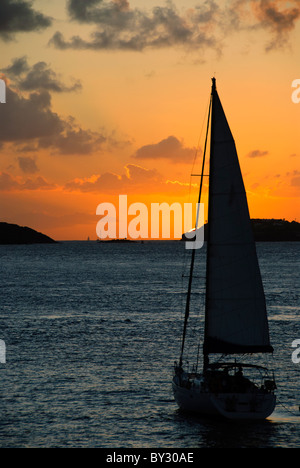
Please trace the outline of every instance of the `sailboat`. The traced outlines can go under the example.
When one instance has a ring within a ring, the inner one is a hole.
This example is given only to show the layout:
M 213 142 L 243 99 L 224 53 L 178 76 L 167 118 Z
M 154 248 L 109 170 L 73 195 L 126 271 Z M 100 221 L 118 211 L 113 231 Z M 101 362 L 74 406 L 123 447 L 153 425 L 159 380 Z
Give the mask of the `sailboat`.
M 265 299 L 244 185 L 234 140 L 216 88 L 216 79 L 212 77 L 212 84 L 198 201 L 200 204 L 203 181 L 206 150 L 210 127 L 209 193 L 208 210 L 208 232 L 207 241 L 204 328 L 202 340 L 203 360 L 202 371 L 198 372 L 198 361 L 192 368 L 184 366 L 185 341 L 188 327 L 192 286 L 196 248 L 192 251 L 180 357 L 179 362 L 175 362 L 172 384 L 175 401 L 182 410 L 204 415 L 216 415 L 231 419 L 266 419 L 274 410 L 276 402 L 274 374 L 270 375 L 269 369 L 256 361 L 248 363 L 248 359 L 257 355 L 264 356 L 274 351 L 270 341 Z M 258 379 L 253 373 L 258 372 Z

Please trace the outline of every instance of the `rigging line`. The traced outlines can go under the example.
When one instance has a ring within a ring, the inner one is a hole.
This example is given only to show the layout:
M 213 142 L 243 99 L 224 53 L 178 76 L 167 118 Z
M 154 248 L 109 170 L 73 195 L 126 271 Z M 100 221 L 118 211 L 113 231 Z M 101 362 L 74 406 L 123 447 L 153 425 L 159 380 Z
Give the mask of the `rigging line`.
M 192 166 L 192 170 L 190 176 L 189 192 L 189 196 L 188 200 L 190 200 L 191 184 L 191 179 L 196 161 L 200 145 L 200 141 L 201 141 L 204 124 L 206 120 L 205 116 L 211 111 L 209 111 L 210 107 L 210 98 L 209 98 L 207 103 L 206 110 L 203 120 L 201 129 L 194 157 L 193 165 Z
M 192 249 L 192 255 L 190 268 L 190 272 L 188 290 L 186 304 L 185 316 L 182 343 L 179 365 L 181 368 L 182 364 L 183 353 L 184 347 L 185 339 L 187 323 L 189 315 L 190 297 L 191 296 L 192 280 L 194 265 L 195 255 L 196 249 Z M 208 117 L 204 149 L 203 155 L 201 177 L 199 192 L 198 201 L 198 209 L 195 229 L 197 229 L 198 224 L 199 210 L 200 203 L 201 199 L 203 180 L 204 169 L 205 163 L 206 150 L 208 137 L 210 117 L 211 113 L 212 103 L 212 96 L 211 94 Z
M 206 121 L 206 115 L 208 115 L 208 119 L 209 121 L 210 103 L 210 97 L 207 102 L 206 110 L 204 116 L 200 133 L 194 157 L 192 168 L 190 175 L 189 188 L 188 198 L 188 202 L 190 202 L 191 196 L 191 189 L 192 183 L 193 171 L 195 166 L 198 153 L 200 145 L 200 142 L 202 138 L 203 131 L 204 125 Z M 184 272 L 187 265 L 187 260 L 186 251 L 185 253 L 183 263 L 183 270 Z M 201 174 L 198 175 L 201 176 Z
M 288 412 L 294 416 L 298 416 L 299 418 L 300 414 L 300 413 L 296 413 L 292 411 L 288 408 L 280 401 L 277 398 L 277 403 L 278 403 Z M 299 412 L 300 410 L 300 405 L 299 407 Z

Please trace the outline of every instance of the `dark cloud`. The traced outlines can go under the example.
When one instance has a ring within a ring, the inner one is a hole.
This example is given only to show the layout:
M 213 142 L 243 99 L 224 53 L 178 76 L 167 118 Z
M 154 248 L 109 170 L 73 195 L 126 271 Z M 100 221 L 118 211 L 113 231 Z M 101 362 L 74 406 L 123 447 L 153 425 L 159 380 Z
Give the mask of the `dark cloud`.
M 75 123 L 73 118 L 65 119 L 61 117 L 51 109 L 51 96 L 49 92 L 44 90 L 30 93 L 28 97 L 22 95 L 8 86 L 6 104 L 0 107 L 0 144 L 9 142 L 20 145 L 26 145 L 22 148 L 30 147 L 49 148 L 55 153 L 62 154 L 75 154 L 86 155 L 99 150 L 102 144 L 106 139 L 102 134 L 83 129 Z
M 10 66 L 3 69 L 12 83 L 7 85 L 7 94 L 5 106 L 0 106 L 0 118 L 3 123 L 0 128 L 0 146 L 8 142 L 14 143 L 17 152 L 37 151 L 42 148 L 48 148 L 52 154 L 72 155 L 70 154 L 87 155 L 102 150 L 105 143 L 108 148 L 117 147 L 125 143 L 116 140 L 113 135 L 107 137 L 104 133 L 82 128 L 71 115 L 65 119 L 52 110 L 52 102 L 51 93 L 75 92 L 81 89 L 81 82 L 73 80 L 73 84 L 67 86 L 59 75 L 45 62 L 38 62 L 32 66 L 28 64 L 26 56 L 13 59 Z M 3 78 L 7 81 L 5 74 Z
M 38 168 L 35 159 L 31 157 L 27 157 L 23 156 L 25 157 L 18 157 L 18 163 L 20 168 L 24 173 L 31 174 L 38 172 Z
M 254 150 L 250 152 L 247 155 L 247 157 L 253 158 L 262 157 L 268 155 L 269 153 L 268 151 Z
M 27 90 L 43 89 L 59 93 L 64 92 L 71 92 L 80 90 L 82 86 L 79 80 L 76 80 L 73 85 L 68 86 L 63 83 L 59 78 L 55 72 L 44 62 L 37 62 L 22 80 L 20 80 L 19 85 L 22 90 Z
M 288 41 L 289 34 L 295 27 L 296 22 L 300 17 L 300 5 L 298 0 L 287 2 L 284 0 L 266 0 L 254 1 L 252 0 L 253 9 L 258 20 L 261 26 L 272 33 L 272 40 L 267 44 L 266 49 L 267 51 L 285 46 Z
M 20 153 L 37 152 L 38 150 L 38 146 L 34 144 L 30 144 L 30 143 L 28 144 L 23 145 L 25 146 L 16 147 L 16 152 Z
M 224 31 L 230 32 L 235 31 L 247 31 L 250 33 L 259 30 L 265 30 L 271 37 L 265 45 L 265 51 L 268 52 L 276 49 L 285 47 L 288 43 L 290 34 L 295 27 L 297 22 L 300 18 L 300 5 L 299 0 L 228 0 L 224 16 L 225 20 L 222 24 Z
M 179 11 L 170 1 L 163 6 L 156 6 L 149 10 L 138 8 L 132 8 L 128 0 L 68 0 L 67 7 L 70 18 L 78 23 L 96 26 L 88 40 L 76 35 L 67 40 L 59 30 L 53 36 L 49 43 L 60 49 L 122 50 L 141 51 L 150 48 L 161 48 L 177 46 L 200 51 L 211 48 L 220 53 L 227 35 L 239 31 L 255 31 L 259 29 L 265 30 L 273 37 L 266 45 L 266 51 L 287 45 L 289 33 L 293 30 L 300 15 L 300 9 L 299 0 L 293 0 L 288 2 L 284 0 L 228 0 L 224 2 L 217 2 L 213 0 L 204 0 L 183 11 Z
M 46 91 L 31 93 L 28 98 L 24 97 L 7 86 L 7 102 L 4 106 L 0 106 L 0 117 L 1 121 L 0 132 L 0 141 L 5 142 L 11 142 L 27 140 L 49 136 L 60 133 L 64 130 L 64 124 L 58 115 L 51 110 L 51 95 Z
M 29 64 L 28 66 L 26 55 L 22 57 L 13 59 L 12 64 L 4 69 L 2 70 L 8 75 L 12 75 L 16 77 L 27 71 L 29 68 Z
M 37 31 L 49 27 L 53 21 L 48 17 L 37 11 L 32 8 L 31 2 L 24 0 L 1 0 L 0 5 L 0 38 L 6 40 L 12 39 L 16 33 L 21 32 Z
M 147 48 L 160 48 L 173 46 L 200 47 L 204 46 L 217 48 L 218 44 L 207 27 L 207 21 L 211 20 L 218 11 L 217 3 L 212 0 L 208 1 L 199 9 L 190 10 L 183 15 L 179 13 L 174 5 L 169 2 L 166 6 L 155 6 L 150 13 L 138 8 L 130 8 L 128 0 L 114 0 L 110 1 L 98 0 L 69 0 L 67 5 L 70 18 L 78 22 L 96 25 L 97 29 L 93 32 L 89 41 L 83 39 L 79 36 L 74 36 L 67 42 L 61 32 L 56 32 L 50 41 L 55 47 L 62 49 L 72 48 L 77 49 L 90 49 L 99 50 L 103 49 L 120 50 L 130 50 L 141 51 Z
M 100 148 L 102 144 L 106 141 L 106 137 L 101 134 L 80 128 L 73 128 L 68 122 L 64 122 L 65 127 L 64 132 L 58 133 L 56 135 L 41 139 L 39 147 L 44 148 L 53 148 L 60 153 L 65 155 L 72 154 L 84 155 L 89 154 Z
M 38 62 L 31 67 L 30 67 L 25 56 L 13 60 L 11 65 L 3 70 L 8 76 L 13 75 L 14 78 L 19 89 L 27 91 L 41 90 L 45 90 L 59 93 L 66 92 L 72 92 L 81 90 L 82 86 L 80 80 L 73 80 L 73 84 L 68 86 L 64 83 L 54 70 L 52 70 L 48 64 L 42 61 Z
M 137 150 L 133 157 L 137 159 L 145 160 L 146 159 L 168 159 L 174 162 L 191 162 L 195 156 L 196 148 L 188 148 L 184 147 L 182 143 L 174 136 L 169 136 L 168 138 L 164 139 L 157 143 L 143 146 Z
M 7 173 L 4 172 L 0 173 L 0 191 L 8 191 L 15 190 L 19 191 L 28 190 L 53 190 L 56 186 L 47 182 L 43 177 L 39 176 L 35 179 L 28 178 L 23 182 L 18 181 L 20 180 L 15 179 Z

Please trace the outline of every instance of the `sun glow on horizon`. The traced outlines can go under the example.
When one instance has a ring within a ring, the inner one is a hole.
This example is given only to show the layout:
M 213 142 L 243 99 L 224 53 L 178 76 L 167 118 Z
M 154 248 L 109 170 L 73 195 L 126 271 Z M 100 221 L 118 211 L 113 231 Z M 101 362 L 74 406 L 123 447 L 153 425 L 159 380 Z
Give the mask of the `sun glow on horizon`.
M 0 38 L 3 42 L 1 77 L 6 80 L 6 104 L 0 104 L 0 141 L 1 155 L 0 178 L 1 202 L 0 220 L 29 226 L 58 240 L 96 239 L 96 207 L 103 202 L 116 203 L 119 195 L 126 194 L 130 203 L 196 203 L 199 178 L 191 177 L 191 173 L 200 173 L 212 76 L 216 75 L 218 92 L 235 139 L 252 218 L 273 218 L 299 221 L 300 159 L 299 131 L 300 103 L 292 102 L 293 82 L 297 77 L 297 45 L 300 39 L 300 8 L 298 2 L 278 0 L 267 2 L 242 1 L 235 10 L 232 2 L 216 5 L 213 1 L 190 0 L 184 5 L 176 0 L 170 5 L 163 1 L 151 6 L 145 1 L 95 1 L 91 6 L 83 2 L 37 1 L 32 4 L 27 1 L 27 31 L 22 30 L 22 11 L 7 30 L 0 28 Z M 204 180 L 203 201 L 207 212 L 207 180 Z

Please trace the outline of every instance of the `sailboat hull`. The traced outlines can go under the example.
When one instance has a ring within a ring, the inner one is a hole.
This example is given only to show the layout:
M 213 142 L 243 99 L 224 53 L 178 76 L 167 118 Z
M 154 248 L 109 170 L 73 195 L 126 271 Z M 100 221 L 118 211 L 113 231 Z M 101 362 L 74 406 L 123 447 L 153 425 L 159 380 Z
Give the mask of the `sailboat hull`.
M 175 381 L 176 377 L 172 383 L 174 397 L 180 409 L 189 412 L 201 415 L 218 415 L 230 419 L 235 419 L 260 420 L 265 419 L 271 415 L 274 410 L 276 402 L 276 396 L 273 394 L 255 393 L 251 392 L 247 393 L 220 393 L 202 392 L 198 387 L 187 388 L 179 386 Z

